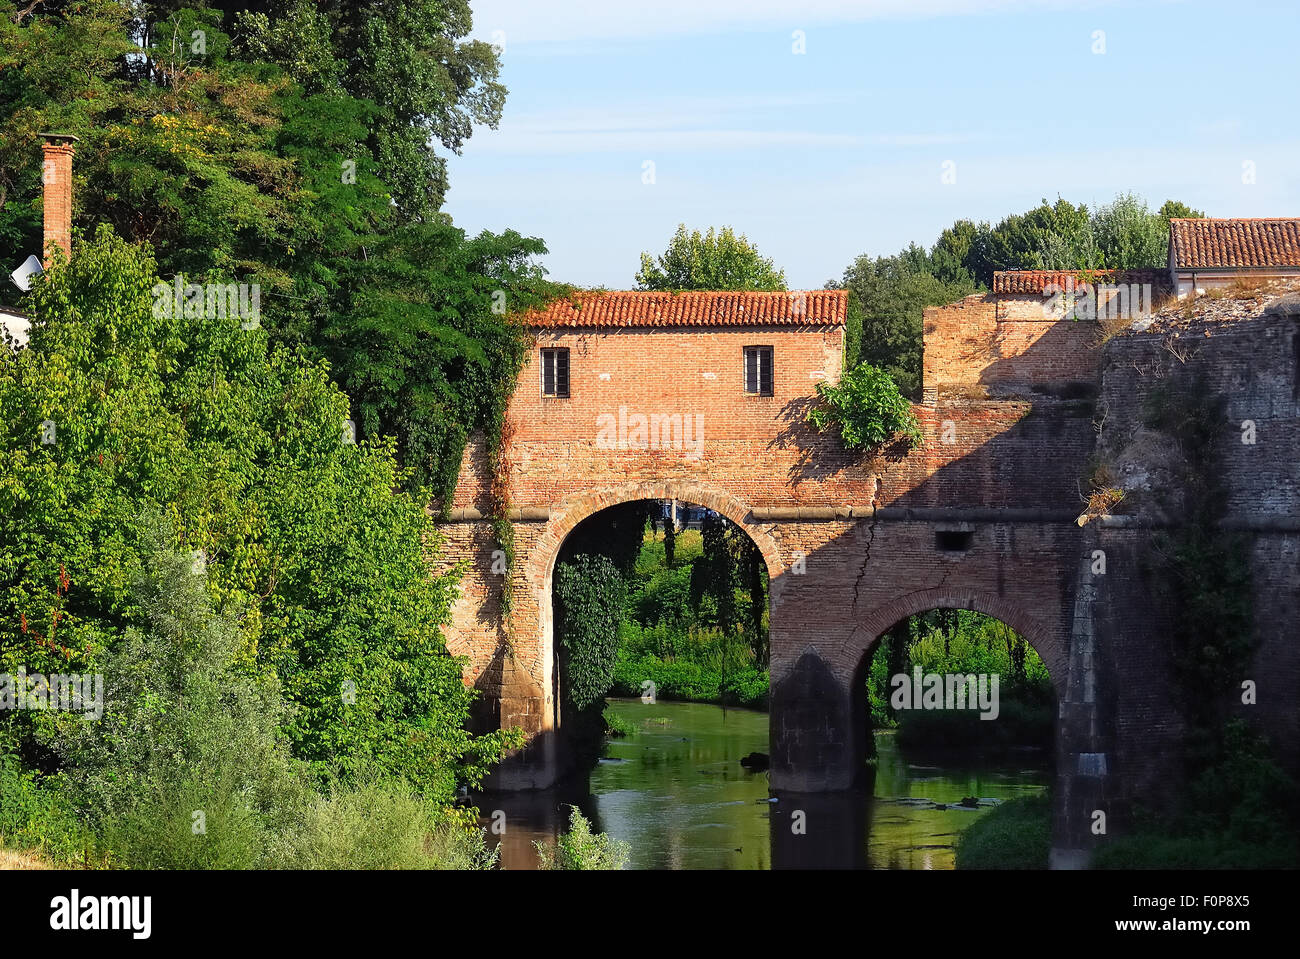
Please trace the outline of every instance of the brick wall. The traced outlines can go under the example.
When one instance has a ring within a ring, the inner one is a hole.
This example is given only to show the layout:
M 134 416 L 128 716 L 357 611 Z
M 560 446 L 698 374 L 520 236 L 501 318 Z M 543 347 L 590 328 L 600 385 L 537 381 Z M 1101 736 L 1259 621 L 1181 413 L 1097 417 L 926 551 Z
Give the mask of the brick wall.
M 1276 312 L 1225 322 L 1162 323 L 1145 332 L 1119 335 L 1104 348 L 1102 406 L 1105 412 L 1096 456 L 1115 467 L 1122 485 L 1133 487 L 1115 510 L 1143 522 L 1167 519 L 1160 507 L 1170 481 L 1146 451 L 1157 450 L 1147 412 L 1157 395 L 1175 404 L 1193 394 L 1218 394 L 1227 400 L 1218 445 L 1218 478 L 1224 489 L 1226 520 L 1248 537 L 1256 653 L 1246 678 L 1258 684 L 1258 705 L 1244 706 L 1236 693 L 1226 703 L 1233 713 L 1258 722 L 1268 732 L 1284 763 L 1300 774 L 1300 715 L 1294 690 L 1300 687 L 1300 650 L 1293 638 L 1300 608 L 1300 352 L 1300 316 Z M 1140 573 L 1142 553 L 1151 550 L 1151 530 L 1142 528 L 1109 534 L 1125 541 L 1120 568 L 1130 586 L 1123 592 L 1115 579 L 1110 605 L 1117 619 L 1111 635 L 1120 742 L 1132 744 L 1120 760 L 1135 792 L 1154 790 L 1152 756 L 1173 751 L 1182 728 L 1168 707 L 1168 624 L 1153 607 Z
M 1050 312 L 1050 299 L 1036 294 L 1015 295 L 987 293 L 969 296 L 955 304 L 926 308 L 923 317 L 924 354 L 923 365 L 923 387 L 928 403 L 942 393 L 961 392 L 994 395 L 1021 395 L 1031 392 L 1057 391 L 1077 383 L 1094 383 L 1098 376 L 1097 326 L 1090 322 L 1062 318 L 1063 307 Z
M 920 450 L 889 448 L 869 457 L 851 454 L 804 424 L 818 381 L 839 377 L 842 328 L 548 330 L 540 334 L 508 408 L 511 441 L 504 453 L 513 507 L 532 511 L 536 520 L 513 523 L 519 559 L 512 573 L 513 612 L 508 646 L 500 622 L 501 576 L 491 573 L 493 544 L 487 521 L 450 523 L 444 565 L 468 557 L 452 632 L 452 650 L 471 659 L 465 678 L 486 693 L 485 721 L 514 716 L 539 736 L 553 728 L 556 696 L 550 599 L 553 564 L 566 535 L 582 520 L 607 506 L 638 499 L 676 499 L 717 510 L 748 531 L 764 554 L 772 584 L 773 679 L 780 689 L 808 678 L 795 664 L 808 663 L 822 692 L 809 708 L 838 703 L 839 729 L 826 742 L 826 728 L 807 727 L 802 744 L 773 740 L 774 755 L 800 751 L 805 786 L 817 783 L 807 757 L 821 754 L 823 786 L 850 776 L 866 725 L 851 695 L 859 669 L 881 632 L 902 616 L 943 605 L 981 609 L 1032 635 L 1057 678 L 1066 675 L 1066 569 L 1073 566 L 1081 466 L 1093 442 L 1091 401 L 945 399 L 932 406 L 915 406 L 925 440 Z M 981 525 L 968 554 L 940 555 L 933 521 L 899 522 L 912 511 L 963 509 L 1052 513 L 1055 525 Z M 627 425 L 638 412 L 691 418 L 691 442 L 657 449 L 625 448 L 600 437 L 601 422 Z M 468 446 L 451 510 L 487 512 L 489 479 L 481 436 Z M 855 507 L 866 517 L 874 506 L 894 513 L 888 521 L 777 522 L 756 518 L 754 510 Z M 743 393 L 742 350 L 748 345 L 771 345 L 774 352 L 774 397 L 757 397 Z M 558 346 L 571 350 L 570 398 L 542 397 L 537 351 Z M 792 712 L 786 731 L 800 726 Z
M 551 570 L 564 537 L 579 521 L 600 508 L 629 500 L 672 498 L 718 510 L 761 540 L 785 528 L 764 526 L 749 515 L 753 509 L 807 507 L 922 509 L 991 508 L 1044 511 L 1072 517 L 1080 510 L 1080 467 L 1092 444 L 1089 401 L 954 401 L 915 407 L 924 434 L 923 448 L 907 453 L 894 447 L 869 458 L 844 452 L 834 438 L 813 432 L 803 423 L 818 380 L 839 377 L 841 329 L 822 329 L 682 330 L 629 329 L 544 333 L 522 373 L 508 412 L 511 441 L 503 457 L 509 471 L 512 505 L 550 518 L 514 524 L 519 561 L 515 570 L 512 650 L 515 662 L 537 687 L 553 696 L 549 602 Z M 493 548 L 487 521 L 449 524 L 444 566 L 469 557 L 455 614 L 452 649 L 472 659 L 465 678 L 493 696 L 500 691 L 492 663 L 499 661 L 501 577 L 491 572 Z M 618 423 L 621 409 L 627 414 L 668 414 L 692 419 L 691 443 L 668 449 L 622 449 L 599 438 L 598 418 L 606 415 Z M 467 447 L 452 509 L 488 512 L 488 478 L 483 438 L 475 436 Z M 554 346 L 571 349 L 571 396 L 566 399 L 541 397 L 536 350 Z M 774 397 L 757 397 L 743 393 L 742 347 L 762 344 L 774 346 Z M 794 548 L 764 550 L 774 581 L 790 563 Z M 1034 469 L 1023 467 L 1032 452 Z

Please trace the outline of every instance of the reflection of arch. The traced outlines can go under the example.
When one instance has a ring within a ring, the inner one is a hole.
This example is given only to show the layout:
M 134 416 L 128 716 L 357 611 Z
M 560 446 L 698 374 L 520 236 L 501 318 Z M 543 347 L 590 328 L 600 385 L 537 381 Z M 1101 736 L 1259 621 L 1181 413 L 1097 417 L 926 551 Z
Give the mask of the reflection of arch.
M 1035 650 L 1047 668 L 1059 701 L 1064 700 L 1068 675 L 1067 652 L 1062 641 L 1042 619 L 1019 602 L 994 594 L 958 587 L 939 587 L 906 594 L 873 609 L 845 642 L 837 661 L 860 665 L 880 637 L 900 620 L 929 610 L 946 608 L 971 610 L 998 619 L 1021 635 Z

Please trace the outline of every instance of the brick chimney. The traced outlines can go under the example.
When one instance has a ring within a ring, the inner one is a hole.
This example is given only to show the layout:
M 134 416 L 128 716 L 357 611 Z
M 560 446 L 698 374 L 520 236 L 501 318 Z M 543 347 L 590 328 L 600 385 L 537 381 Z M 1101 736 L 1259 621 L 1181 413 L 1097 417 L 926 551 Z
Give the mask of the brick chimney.
M 42 258 L 48 258 L 52 245 L 57 245 L 67 257 L 71 253 L 72 192 L 72 162 L 78 138 L 74 135 L 42 133 L 46 142 L 42 145 L 43 155 L 42 178 L 44 186 L 44 208 Z

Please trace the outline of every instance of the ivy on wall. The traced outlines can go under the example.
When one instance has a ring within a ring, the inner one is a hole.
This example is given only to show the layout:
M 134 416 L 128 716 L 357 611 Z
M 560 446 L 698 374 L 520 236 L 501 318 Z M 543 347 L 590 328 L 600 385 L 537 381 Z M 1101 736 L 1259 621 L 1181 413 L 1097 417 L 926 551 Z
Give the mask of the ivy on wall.
M 1192 729 L 1188 758 L 1195 764 L 1199 758 L 1217 751 L 1225 727 L 1224 702 L 1247 672 L 1253 650 L 1251 579 L 1247 544 L 1241 535 L 1220 526 L 1226 513 L 1227 493 L 1223 480 L 1221 443 L 1227 423 L 1225 397 L 1212 392 L 1198 376 L 1175 391 L 1167 387 L 1151 393 L 1146 404 L 1147 426 L 1173 436 L 1181 452 L 1177 481 L 1164 499 L 1175 524 L 1152 534 L 1153 592 L 1169 612 L 1173 628 L 1170 633 L 1171 657 L 1183 710 Z
M 613 681 L 613 671 L 619 643 L 618 631 L 626 596 L 624 578 L 612 560 L 603 555 L 579 554 L 572 559 L 557 564 L 554 577 L 554 592 L 556 603 L 556 634 L 560 642 L 562 664 L 567 682 L 566 697 L 568 704 L 580 712 L 601 704 Z

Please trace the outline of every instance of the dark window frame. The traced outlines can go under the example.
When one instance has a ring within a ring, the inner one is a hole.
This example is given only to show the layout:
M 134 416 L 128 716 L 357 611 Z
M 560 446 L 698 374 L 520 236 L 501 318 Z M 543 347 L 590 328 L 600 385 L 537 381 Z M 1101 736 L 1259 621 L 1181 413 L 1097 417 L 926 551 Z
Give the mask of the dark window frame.
M 742 378 L 745 395 L 759 397 L 774 397 L 774 346 L 760 344 L 743 346 L 742 355 Z M 754 360 L 751 372 L 751 356 Z M 763 362 L 766 357 L 766 368 Z
M 542 347 L 540 351 L 540 387 L 542 397 L 550 399 L 567 399 L 571 397 L 571 360 L 569 347 Z

